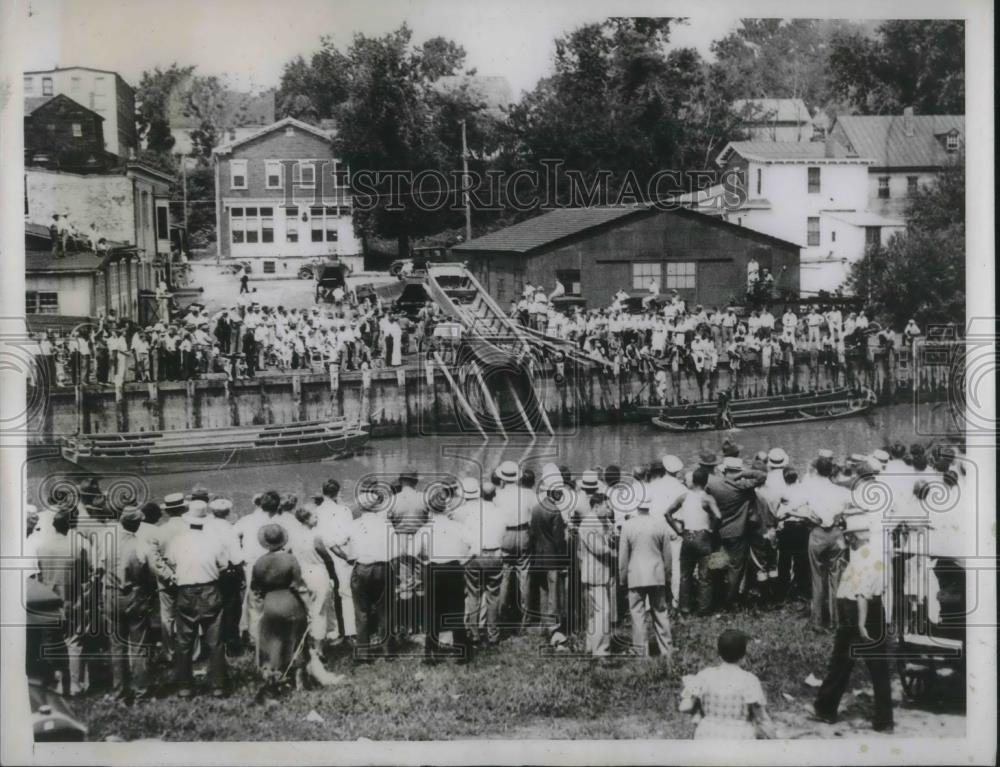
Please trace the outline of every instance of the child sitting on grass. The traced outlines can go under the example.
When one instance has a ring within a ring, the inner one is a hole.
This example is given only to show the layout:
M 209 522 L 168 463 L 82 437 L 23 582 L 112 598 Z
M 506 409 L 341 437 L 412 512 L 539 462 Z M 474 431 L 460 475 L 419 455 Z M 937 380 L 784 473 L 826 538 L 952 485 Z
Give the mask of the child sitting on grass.
M 753 739 L 759 737 L 774 738 L 773 725 L 767 712 L 765 694 L 758 678 L 753 674 L 740 668 L 739 663 L 745 655 L 748 636 L 739 631 L 728 629 L 720 634 L 717 644 L 722 663 L 702 670 L 696 675 L 684 677 L 679 711 L 696 715 L 697 726 L 694 739 Z

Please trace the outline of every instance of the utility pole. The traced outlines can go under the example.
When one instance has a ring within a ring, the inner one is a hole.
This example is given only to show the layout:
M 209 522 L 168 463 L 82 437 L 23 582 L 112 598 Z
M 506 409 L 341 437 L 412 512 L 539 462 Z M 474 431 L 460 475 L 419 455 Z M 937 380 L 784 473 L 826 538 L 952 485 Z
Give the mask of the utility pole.
M 182 155 L 181 159 L 182 177 L 183 207 L 183 214 L 184 236 L 186 242 L 188 235 L 188 198 L 186 164 L 186 157 Z
M 468 173 L 468 155 L 466 129 L 466 119 L 461 119 L 462 135 L 462 150 L 463 172 L 463 192 L 465 211 L 465 237 L 466 243 L 472 239 L 471 232 L 471 209 L 469 192 L 467 187 Z

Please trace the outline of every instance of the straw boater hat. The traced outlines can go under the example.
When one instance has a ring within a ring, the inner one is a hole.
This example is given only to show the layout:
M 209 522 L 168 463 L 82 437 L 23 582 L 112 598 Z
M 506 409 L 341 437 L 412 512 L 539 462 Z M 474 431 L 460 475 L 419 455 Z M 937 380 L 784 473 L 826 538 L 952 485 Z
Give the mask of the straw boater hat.
M 597 472 L 592 469 L 583 472 L 580 484 L 580 488 L 585 491 L 593 491 L 598 489 L 599 485 L 599 480 Z
M 173 493 L 164 496 L 164 500 L 163 511 L 168 514 L 172 512 L 181 511 L 188 511 L 188 505 L 182 493 Z
M 882 449 L 874 450 L 871 457 L 878 461 L 882 469 L 885 468 L 890 459 L 888 452 Z
M 226 517 L 230 512 L 233 505 L 231 500 L 223 498 L 219 498 L 210 502 L 208 507 L 210 512 L 215 516 L 221 518 Z
M 676 455 L 667 454 L 662 457 L 662 465 L 666 472 L 671 475 L 675 475 L 683 471 L 684 466 L 682 461 Z
M 259 528 L 257 539 L 260 545 L 267 550 L 271 552 L 277 551 L 283 548 L 288 542 L 288 535 L 285 529 L 280 525 L 272 523 Z
M 462 490 L 465 500 L 473 500 L 481 498 L 481 490 L 479 481 L 471 477 L 467 477 L 462 480 Z
M 516 482 L 520 477 L 520 470 L 517 464 L 514 461 L 508 460 L 501 463 L 498 470 L 499 478 L 505 482 Z
M 767 459 L 769 468 L 774 469 L 778 469 L 785 468 L 788 464 L 788 454 L 781 448 L 772 448 L 768 454 Z
M 699 456 L 698 462 L 700 466 L 715 466 L 718 464 L 718 460 L 715 454 L 710 451 L 702 451 Z

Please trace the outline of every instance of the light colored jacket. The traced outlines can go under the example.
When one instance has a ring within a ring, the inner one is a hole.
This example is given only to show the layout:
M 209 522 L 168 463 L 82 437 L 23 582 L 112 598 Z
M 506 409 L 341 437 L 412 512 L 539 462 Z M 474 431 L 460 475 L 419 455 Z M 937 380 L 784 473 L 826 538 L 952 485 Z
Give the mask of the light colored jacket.
M 666 585 L 671 566 L 671 557 L 669 529 L 665 520 L 659 516 L 655 517 L 647 513 L 638 513 L 623 524 L 619 546 L 619 581 L 630 589 Z

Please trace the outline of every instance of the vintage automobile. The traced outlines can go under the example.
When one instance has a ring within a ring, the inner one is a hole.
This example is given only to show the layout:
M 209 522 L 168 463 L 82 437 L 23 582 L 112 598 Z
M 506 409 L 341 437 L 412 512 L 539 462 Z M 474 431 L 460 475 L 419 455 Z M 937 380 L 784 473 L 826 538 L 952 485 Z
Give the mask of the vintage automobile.
M 315 302 L 320 303 L 329 303 L 333 301 L 333 293 L 338 287 L 347 290 L 347 278 L 351 269 L 345 264 L 335 259 L 316 267 L 314 272 L 316 277 Z

